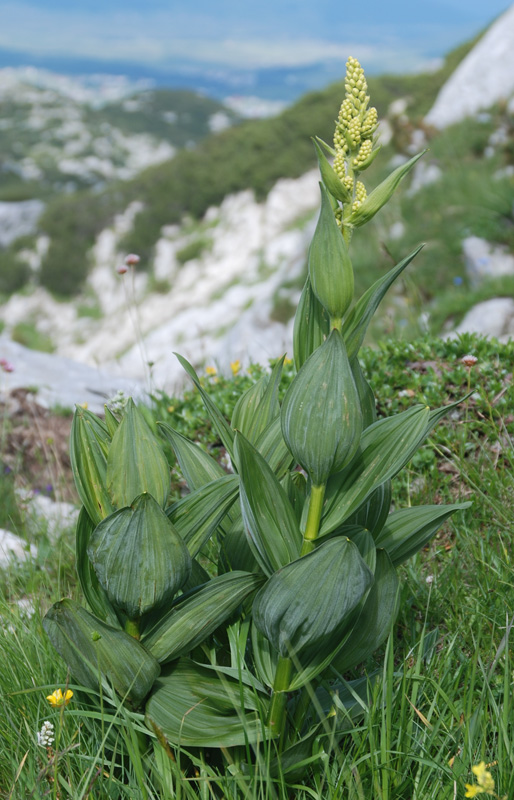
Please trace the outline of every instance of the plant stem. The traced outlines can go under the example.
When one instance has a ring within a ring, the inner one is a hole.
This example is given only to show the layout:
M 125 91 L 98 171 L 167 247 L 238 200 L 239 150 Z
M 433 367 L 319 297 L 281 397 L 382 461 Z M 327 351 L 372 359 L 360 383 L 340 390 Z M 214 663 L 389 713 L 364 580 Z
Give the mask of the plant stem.
M 340 333 L 342 330 L 342 317 L 330 317 L 330 330 L 335 329 L 339 331 Z
M 279 656 L 274 679 L 273 692 L 269 717 L 269 726 L 272 730 L 275 736 L 282 739 L 285 727 L 285 715 L 287 696 L 293 665 L 291 659 L 287 657 Z
M 134 638 L 138 640 L 140 639 L 139 623 L 139 619 L 133 620 L 128 619 L 125 623 L 125 631 Z
M 314 550 L 314 543 L 318 536 L 324 498 L 326 483 L 318 486 L 313 484 L 311 488 L 306 526 L 304 534 L 304 539 L 300 555 L 302 556 Z

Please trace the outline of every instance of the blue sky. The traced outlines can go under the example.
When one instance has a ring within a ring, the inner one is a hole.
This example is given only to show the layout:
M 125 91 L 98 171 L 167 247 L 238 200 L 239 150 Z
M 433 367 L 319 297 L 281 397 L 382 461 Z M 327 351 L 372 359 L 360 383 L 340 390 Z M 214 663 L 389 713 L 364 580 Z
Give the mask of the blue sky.
M 211 69 L 257 69 L 265 67 L 300 67 L 322 61 L 345 60 L 349 54 L 359 58 L 366 68 L 373 71 L 393 70 L 402 72 L 419 68 L 479 31 L 510 5 L 508 0 L 451 0 L 447 2 L 406 0 L 352 0 L 251 0 L 169 0 L 90 0 L 86 3 L 69 0 L 27 0 L 4 2 L 0 1 L 0 49 L 41 57 L 75 57 L 112 63 L 127 62 L 153 68 L 186 68 L 200 64 Z

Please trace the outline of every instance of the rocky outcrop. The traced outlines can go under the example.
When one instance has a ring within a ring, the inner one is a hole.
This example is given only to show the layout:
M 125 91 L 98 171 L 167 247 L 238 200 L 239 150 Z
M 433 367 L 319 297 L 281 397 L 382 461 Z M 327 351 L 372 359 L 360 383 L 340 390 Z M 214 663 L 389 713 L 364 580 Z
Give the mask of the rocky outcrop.
M 37 389 L 37 400 L 40 405 L 50 407 L 58 405 L 67 408 L 73 409 L 75 405 L 87 403 L 89 408 L 98 413 L 103 412 L 104 403 L 121 389 L 127 395 L 139 397 L 143 394 L 143 387 L 137 380 L 120 377 L 57 355 L 31 350 L 11 340 L 6 335 L 0 335 L 0 358 L 7 360 L 13 371 L 1 372 L 1 391 L 6 393 L 18 387 Z
M 514 93 L 514 5 L 497 19 L 472 50 L 463 60 L 440 91 L 435 103 L 425 118 L 426 123 L 441 129 L 491 106 L 502 100 L 508 100 Z

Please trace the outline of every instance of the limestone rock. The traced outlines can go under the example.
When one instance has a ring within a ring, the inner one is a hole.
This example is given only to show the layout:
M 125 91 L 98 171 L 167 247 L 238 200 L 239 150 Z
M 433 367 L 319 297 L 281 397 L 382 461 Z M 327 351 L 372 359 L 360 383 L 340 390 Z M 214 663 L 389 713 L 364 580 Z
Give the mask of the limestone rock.
M 425 118 L 426 123 L 439 128 L 443 128 L 490 107 L 501 100 L 508 100 L 514 92 L 514 6 L 512 6 L 497 19 L 472 50 L 463 60 L 442 88 L 434 105 Z
M 0 567 L 5 568 L 9 566 L 13 559 L 23 561 L 30 557 L 36 557 L 37 553 L 37 548 L 33 545 L 29 546 L 27 542 L 20 537 L 5 529 L 0 529 Z
M 514 256 L 508 252 L 506 247 L 492 244 L 485 240 L 475 236 L 471 236 L 463 240 L 462 244 L 465 261 L 466 271 L 473 286 L 477 286 L 486 279 L 495 278 L 507 275 L 514 275 Z
M 497 338 L 501 341 L 506 341 L 514 337 L 514 300 L 510 298 L 495 298 L 477 304 L 467 313 L 461 322 L 449 336 L 454 337 L 463 333 L 474 333 Z

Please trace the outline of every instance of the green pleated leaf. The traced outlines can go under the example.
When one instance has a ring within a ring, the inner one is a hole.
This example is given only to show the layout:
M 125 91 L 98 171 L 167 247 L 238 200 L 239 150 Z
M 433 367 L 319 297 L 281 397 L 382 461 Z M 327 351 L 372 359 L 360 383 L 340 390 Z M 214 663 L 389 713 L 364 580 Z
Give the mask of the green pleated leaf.
M 233 460 L 233 452 L 234 432 L 219 409 L 217 407 L 203 387 L 194 369 L 185 358 L 176 353 L 175 354 L 180 363 L 189 376 L 200 393 L 204 404 L 211 421 L 231 459 Z
M 195 490 L 216 479 L 226 475 L 224 469 L 207 453 L 198 445 L 192 442 L 165 423 L 158 422 L 159 428 L 172 446 L 187 484 L 191 491 Z
M 293 340 L 293 350 L 296 369 L 300 370 L 304 363 L 323 342 L 329 333 L 329 319 L 326 311 L 313 292 L 309 278 L 307 278 L 299 302 L 294 319 Z
M 282 566 L 299 557 L 302 539 L 294 511 L 284 490 L 267 463 L 259 453 L 245 438 L 242 434 L 237 433 L 235 443 L 235 450 L 240 480 L 240 494 L 242 515 L 250 546 L 260 566 L 266 574 L 270 575 Z
M 289 449 L 286 444 L 283 436 L 280 415 L 278 415 L 259 436 L 255 445 L 256 448 L 267 462 L 273 472 L 279 480 L 284 476 L 293 465 L 294 460 Z
M 109 433 L 111 439 L 119 425 L 119 421 L 112 412 L 106 404 L 104 407 L 105 420 L 105 424 Z
M 320 537 L 335 530 L 363 504 L 376 487 L 393 477 L 401 470 L 414 454 L 427 434 L 427 426 L 430 410 L 425 406 L 419 405 L 388 418 L 381 419 L 371 425 L 363 432 L 358 453 L 352 461 L 342 473 L 335 475 L 328 481 L 320 530 Z
M 306 509 L 307 489 L 307 481 L 303 473 L 296 471 L 289 472 L 282 478 L 281 483 L 286 493 L 290 503 L 294 511 L 301 531 L 303 529 L 301 525 L 304 507 Z
M 239 479 L 237 475 L 225 475 L 205 485 L 183 498 L 166 510 L 167 515 L 184 541 L 192 558 L 196 555 L 216 530 L 239 495 Z
M 375 215 L 389 200 L 403 178 L 407 175 L 417 162 L 428 150 L 424 150 L 396 169 L 377 187 L 365 198 L 357 209 L 353 210 L 346 221 L 355 227 L 362 226 L 371 220 Z
M 263 684 L 267 686 L 271 689 L 274 685 L 275 677 L 279 655 L 278 651 L 274 648 L 268 638 L 252 622 L 251 631 L 252 655 L 257 675 Z
M 361 365 L 356 356 L 351 362 L 351 368 L 359 398 L 363 423 L 363 430 L 377 420 L 375 397 L 372 390 L 364 375 Z
M 232 428 L 241 432 L 254 445 L 263 432 L 280 412 L 278 397 L 278 392 L 284 357 L 276 363 L 270 376 L 264 376 L 243 393 L 239 399 L 234 409 L 231 422 Z
M 149 427 L 143 416 L 130 398 L 122 419 L 113 437 L 107 460 L 107 485 L 115 507 L 120 508 L 131 505 L 134 498 L 146 492 L 152 495 L 162 508 L 165 508 L 170 488 L 170 470 L 160 443 Z
M 346 519 L 345 525 L 359 525 L 371 532 L 375 538 L 382 529 L 389 514 L 391 505 L 392 489 L 390 479 L 384 483 L 378 486 L 358 509 Z
M 315 147 L 322 179 L 325 186 L 328 191 L 333 197 L 343 203 L 351 202 L 352 198 L 351 194 L 341 181 L 318 144 L 319 139 L 316 137 L 313 141 Z
M 347 348 L 349 360 L 353 361 L 362 344 L 369 324 L 379 305 L 389 288 L 396 279 L 411 262 L 424 246 L 420 245 L 384 276 L 380 278 L 365 292 L 346 316 L 343 322 L 343 337 Z
M 138 705 L 147 695 L 160 672 L 160 667 L 156 659 L 135 639 L 123 631 L 115 629 L 98 619 L 70 599 L 65 599 L 54 605 L 43 619 L 43 626 L 55 648 L 68 665 L 75 680 L 87 688 L 98 690 L 100 683 L 105 690 L 112 686 L 121 697 L 127 697 L 134 705 Z
M 215 631 L 237 608 L 245 599 L 262 584 L 263 578 L 259 575 L 242 572 L 233 572 L 213 578 L 188 596 L 179 598 L 168 613 L 164 616 L 149 630 L 145 630 L 141 640 L 145 646 L 161 664 L 173 660 L 191 651 Z
M 308 473 L 315 485 L 322 485 L 331 474 L 341 470 L 357 451 L 362 427 L 362 417 L 358 393 L 341 335 L 335 328 L 328 338 L 307 360 L 294 379 L 286 393 L 281 410 L 282 428 L 285 441 L 297 461 Z
M 241 514 L 234 522 L 220 542 L 219 570 L 224 572 L 235 571 L 255 572 L 262 574 L 261 568 L 249 543 Z
M 352 612 L 373 583 L 373 575 L 362 559 L 356 544 L 345 538 L 338 538 L 326 542 L 313 551 L 276 572 L 254 598 L 252 614 L 255 625 L 283 657 L 292 657 L 304 667 L 304 656 L 307 652 L 310 661 L 314 658 L 321 668 L 325 656 L 338 646 Z
M 268 698 L 247 679 L 241 682 L 219 670 L 218 672 L 184 658 L 176 662 L 156 681 L 154 690 L 146 706 L 146 718 L 148 726 L 157 725 L 172 745 L 188 747 L 228 747 L 256 743 L 269 735 L 263 720 L 267 712 Z
M 357 529 L 355 526 L 353 530 L 348 536 L 357 547 L 361 557 L 372 573 L 375 572 L 377 553 L 375 543 L 371 534 L 368 530 L 362 529 Z
M 151 495 L 143 494 L 134 500 L 132 506 L 120 509 L 98 525 L 90 539 L 88 554 L 100 583 L 105 590 L 112 605 L 133 620 L 155 608 L 170 602 L 174 595 L 187 580 L 191 570 L 191 558 L 184 542 L 166 515 Z
M 401 564 L 428 544 L 442 524 L 454 513 L 469 507 L 471 502 L 447 505 L 430 505 L 406 508 L 391 513 L 376 540 L 377 546 L 386 550 L 395 566 Z
M 309 249 L 308 262 L 309 275 L 312 289 L 316 297 L 332 318 L 341 319 L 348 309 L 353 299 L 354 283 L 353 269 L 347 245 L 337 224 L 327 190 L 321 184 L 321 211 L 315 232 Z
M 94 614 L 102 620 L 115 627 L 119 627 L 119 621 L 105 591 L 99 582 L 88 555 L 87 548 L 95 527 L 84 507 L 82 507 L 78 518 L 76 532 L 76 567 L 79 579 L 85 598 Z
M 92 521 L 96 525 L 114 510 L 107 488 L 107 455 L 112 440 L 106 426 L 95 415 L 77 405 L 72 424 L 70 438 L 70 459 L 76 487 L 80 498 Z
M 365 602 L 352 630 L 345 643 L 336 655 L 332 663 L 333 667 L 341 674 L 366 660 L 385 640 L 388 636 L 398 611 L 399 589 L 399 582 L 395 568 L 385 550 L 379 549 L 376 555 L 376 563 L 374 575 L 374 582 L 366 598 Z

